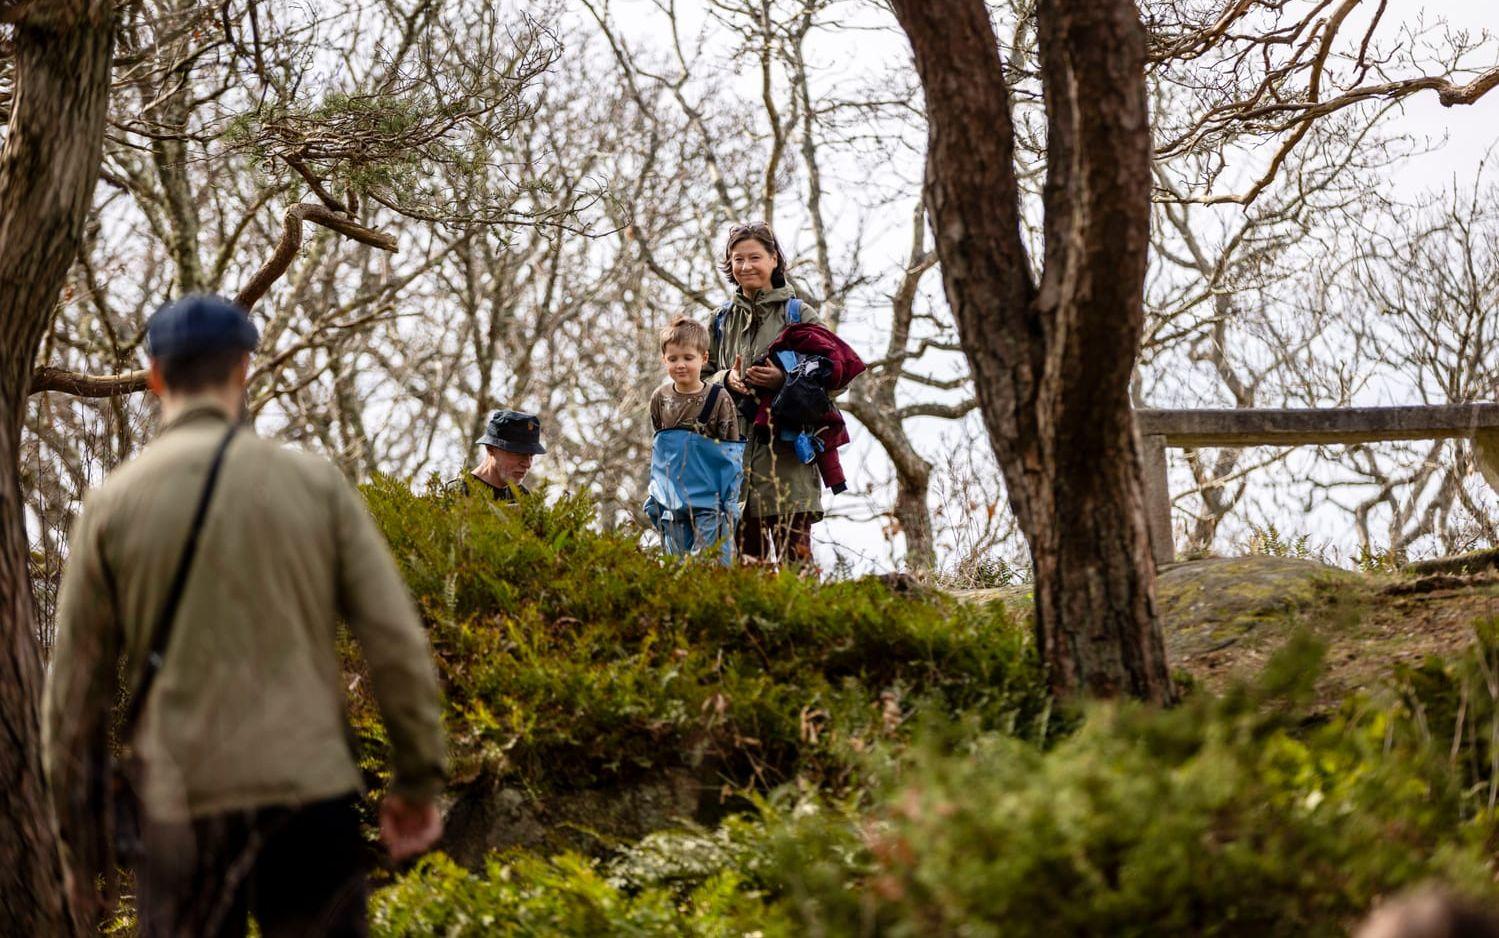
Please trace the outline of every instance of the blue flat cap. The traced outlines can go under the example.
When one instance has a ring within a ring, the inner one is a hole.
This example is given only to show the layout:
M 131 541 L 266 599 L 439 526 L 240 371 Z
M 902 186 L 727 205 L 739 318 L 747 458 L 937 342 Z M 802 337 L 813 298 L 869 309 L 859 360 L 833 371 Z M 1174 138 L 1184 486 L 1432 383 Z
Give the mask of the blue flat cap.
M 536 415 L 509 410 L 495 410 L 490 413 L 486 426 L 486 433 L 476 442 L 511 452 L 525 454 L 544 454 L 546 451 L 540 440 L 540 421 Z
M 148 320 L 146 330 L 147 353 L 153 358 L 169 358 L 207 354 L 225 351 L 251 351 L 258 343 L 258 331 L 242 308 L 225 298 L 208 294 L 196 294 L 184 297 L 160 307 Z

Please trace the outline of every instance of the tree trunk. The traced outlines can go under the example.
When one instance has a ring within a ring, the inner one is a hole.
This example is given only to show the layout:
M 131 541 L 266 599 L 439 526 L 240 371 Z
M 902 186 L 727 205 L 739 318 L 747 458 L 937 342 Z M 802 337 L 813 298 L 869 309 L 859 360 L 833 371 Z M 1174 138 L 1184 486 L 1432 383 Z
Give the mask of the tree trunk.
M 0 15 L 17 21 L 14 44 L 16 97 L 0 162 L 0 726 L 5 734 L 0 756 L 0 935 L 55 935 L 75 934 L 62 884 L 62 870 L 51 803 L 46 794 L 40 755 L 38 697 L 43 674 L 35 638 L 24 513 L 18 477 L 20 435 L 35 357 L 50 322 L 62 285 L 79 248 L 98 173 L 109 89 L 112 45 L 112 7 L 106 2 L 68 2 L 0 7 Z
M 892 0 L 895 11 L 910 40 L 926 97 L 930 133 L 926 193 L 949 301 L 975 378 L 979 402 L 1015 513 L 1035 558 L 1037 639 L 1055 694 L 1129 695 L 1165 704 L 1174 698 L 1157 616 L 1137 441 L 1127 387 L 1143 329 L 1143 289 L 1149 230 L 1150 142 L 1144 78 L 1145 34 L 1131 0 L 1040 0 L 1037 17 L 1048 125 L 1048 171 L 1045 192 L 1045 256 L 1041 281 L 1036 284 L 1023 237 L 1008 91 L 995 35 L 983 0 Z
M 893 514 L 900 527 L 905 540 L 905 562 L 908 569 L 914 572 L 932 571 L 936 565 L 936 553 L 929 505 L 930 471 L 903 472 L 898 465 L 896 498 L 893 508 Z

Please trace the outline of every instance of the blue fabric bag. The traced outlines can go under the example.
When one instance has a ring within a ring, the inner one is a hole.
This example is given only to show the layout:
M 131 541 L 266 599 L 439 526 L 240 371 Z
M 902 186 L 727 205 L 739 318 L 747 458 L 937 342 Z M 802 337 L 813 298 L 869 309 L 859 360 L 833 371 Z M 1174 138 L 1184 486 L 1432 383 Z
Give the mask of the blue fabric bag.
M 664 510 L 674 512 L 696 509 L 714 509 L 727 511 L 737 517 L 740 492 L 743 476 L 743 456 L 746 443 L 742 441 L 718 441 L 684 427 L 658 431 L 653 441 L 651 477 L 648 494 Z

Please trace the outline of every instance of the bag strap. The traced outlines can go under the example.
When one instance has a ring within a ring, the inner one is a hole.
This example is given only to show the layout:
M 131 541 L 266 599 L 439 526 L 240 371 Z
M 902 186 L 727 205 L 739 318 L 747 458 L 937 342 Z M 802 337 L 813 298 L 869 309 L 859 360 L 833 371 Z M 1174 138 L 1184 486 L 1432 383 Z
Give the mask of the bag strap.
M 163 666 L 165 650 L 170 639 L 173 624 L 195 555 L 208 508 L 215 488 L 226 451 L 238 428 L 233 420 L 216 449 L 166 598 L 154 626 L 143 672 L 132 693 L 122 725 L 120 739 L 126 741 L 132 737 L 151 686 Z
M 721 355 L 724 325 L 728 315 L 732 308 L 732 302 L 723 304 L 719 307 L 712 321 L 711 336 L 714 344 L 718 346 Z
M 719 396 L 723 390 L 722 386 L 718 384 L 710 384 L 707 398 L 705 404 L 697 418 L 697 423 L 706 425 L 710 420 L 715 409 Z
M 792 297 L 787 301 L 786 310 L 786 316 L 788 325 L 795 325 L 800 323 L 801 319 L 801 311 L 802 303 L 798 298 Z

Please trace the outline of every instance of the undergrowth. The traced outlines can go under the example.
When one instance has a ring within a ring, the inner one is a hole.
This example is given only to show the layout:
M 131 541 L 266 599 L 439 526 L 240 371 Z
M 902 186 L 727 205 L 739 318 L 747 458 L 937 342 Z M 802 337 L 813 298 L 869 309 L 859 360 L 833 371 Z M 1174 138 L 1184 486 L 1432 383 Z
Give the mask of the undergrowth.
M 753 807 L 709 829 L 661 830 L 606 857 L 504 851 L 467 870 L 436 854 L 377 893 L 371 914 L 377 936 L 1032 936 L 1343 935 L 1378 898 L 1432 878 L 1473 894 L 1494 895 L 1495 804 L 1499 799 L 1499 628 L 1485 625 L 1470 656 L 1401 671 L 1392 695 L 1354 695 L 1332 714 L 1310 705 L 1321 646 L 1299 636 L 1255 680 L 1217 695 L 1199 690 L 1170 712 L 1127 704 L 1098 704 L 1063 719 L 1050 711 L 1030 641 L 997 604 L 968 606 L 937 597 L 893 594 L 882 582 L 823 583 L 794 575 L 676 562 L 640 551 L 633 537 L 595 531 L 586 500 L 499 506 L 485 500 L 414 495 L 395 483 L 377 482 L 366 494 L 420 605 L 440 661 L 460 780 L 485 770 L 542 791 L 617 785 L 672 767 L 709 765 Z M 380 742 L 368 700 L 356 720 L 364 736 Z
M 366 498 L 423 613 L 444 684 L 456 779 L 486 772 L 516 779 L 534 791 L 618 784 L 668 767 L 708 765 L 730 786 L 764 791 L 798 777 L 827 789 L 842 786 L 857 754 L 881 741 L 901 738 L 914 711 L 962 714 L 985 728 L 1043 740 L 1055 724 L 1026 630 L 1007 620 L 1002 608 L 894 593 L 878 580 L 824 583 L 800 575 L 668 560 L 640 549 L 634 536 L 594 530 L 592 505 L 583 497 L 564 497 L 551 506 L 536 497 L 508 507 L 485 499 L 414 493 L 387 479 L 366 487 Z M 355 720 L 378 769 L 384 739 L 372 704 L 364 698 Z
M 1080 730 L 1048 749 L 997 732 L 933 723 L 918 733 L 919 744 L 870 768 L 868 800 L 783 791 L 761 802 L 759 811 L 710 831 L 662 832 L 605 862 L 515 854 L 494 857 L 484 871 L 461 871 L 439 856 L 426 862 L 376 899 L 377 935 L 572 935 L 1193 936 L 1344 935 L 1377 898 L 1432 878 L 1477 895 L 1493 895 L 1494 826 L 1484 790 L 1475 790 L 1409 699 L 1385 706 L 1354 698 L 1332 717 L 1309 722 L 1303 714 L 1319 649 L 1303 638 L 1275 661 L 1258 683 L 1216 697 L 1200 693 L 1167 713 L 1129 704 L 1093 706 Z

